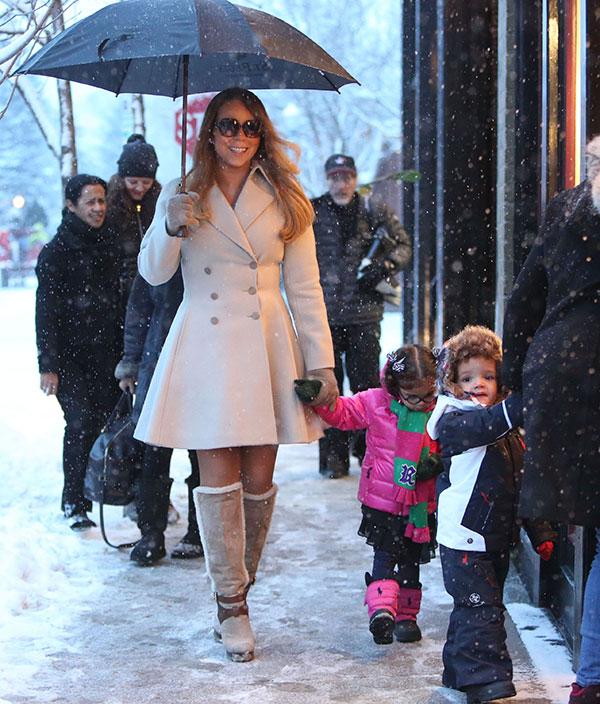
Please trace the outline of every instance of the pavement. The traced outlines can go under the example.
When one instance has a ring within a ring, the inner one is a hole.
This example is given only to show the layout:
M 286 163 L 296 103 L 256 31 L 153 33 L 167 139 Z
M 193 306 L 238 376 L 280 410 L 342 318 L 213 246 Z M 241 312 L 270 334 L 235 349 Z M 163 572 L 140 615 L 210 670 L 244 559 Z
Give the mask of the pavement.
M 441 687 L 441 653 L 451 603 L 442 586 L 439 558 L 422 568 L 424 593 L 420 623 L 424 640 L 413 644 L 374 645 L 369 630 L 364 599 L 364 573 L 371 567 L 371 549 L 355 534 L 361 517 L 356 496 L 359 469 L 353 460 L 350 478 L 323 480 L 317 473 L 317 445 L 281 447 L 276 473 L 280 489 L 272 529 L 258 577 L 248 599 L 257 640 L 256 659 L 250 663 L 230 663 L 210 634 L 214 607 L 202 560 L 178 561 L 168 558 L 152 568 L 140 568 L 129 561 L 127 552 L 104 547 L 98 529 L 81 536 L 89 553 L 85 559 L 100 561 L 102 585 L 73 606 L 79 615 L 54 642 L 45 643 L 45 666 L 36 673 L 24 694 L 16 690 L 3 696 L 12 704 L 47 702 L 62 704 L 164 704 L 172 702 L 194 704 L 222 704 L 254 702 L 269 704 L 437 704 L 467 701 L 463 694 Z M 507 617 L 509 649 L 513 658 L 518 696 L 511 701 L 530 704 L 551 704 L 569 699 L 567 690 L 553 701 L 543 674 L 534 664 L 512 621 Z M 136 536 L 136 528 L 112 506 L 107 520 L 112 539 L 123 540 Z M 185 516 L 186 457 L 176 453 L 173 472 L 176 479 L 174 501 Z M 527 601 L 517 576 L 511 575 L 506 593 L 512 602 Z M 185 531 L 184 522 L 167 530 L 168 548 L 172 548 Z M 23 658 L 26 663 L 28 647 L 37 648 L 34 632 L 23 639 Z

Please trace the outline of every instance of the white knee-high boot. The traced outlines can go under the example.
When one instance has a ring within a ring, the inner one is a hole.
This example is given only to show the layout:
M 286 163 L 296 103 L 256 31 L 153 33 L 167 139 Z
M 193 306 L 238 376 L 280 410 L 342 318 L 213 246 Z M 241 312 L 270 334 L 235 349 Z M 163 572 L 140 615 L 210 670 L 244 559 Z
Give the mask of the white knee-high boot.
M 274 484 L 269 490 L 262 494 L 251 494 L 244 491 L 243 498 L 246 535 L 245 563 L 248 573 L 250 586 L 254 583 L 258 567 L 271 523 L 278 485 Z
M 217 599 L 219 628 L 215 630 L 215 635 L 220 636 L 229 658 L 235 661 L 245 662 L 254 659 L 255 638 L 249 620 L 246 596 L 249 579 L 245 563 L 245 553 L 246 547 L 244 509 L 242 497 L 242 484 L 238 482 L 231 485 L 216 488 L 200 486 L 193 490 L 201 539 L 204 547 L 206 567 Z

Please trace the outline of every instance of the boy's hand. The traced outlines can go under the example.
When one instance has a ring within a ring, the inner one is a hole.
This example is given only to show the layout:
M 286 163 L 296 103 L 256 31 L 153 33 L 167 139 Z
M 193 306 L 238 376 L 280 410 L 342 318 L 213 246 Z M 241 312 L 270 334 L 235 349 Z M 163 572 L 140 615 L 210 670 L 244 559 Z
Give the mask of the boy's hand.
M 544 561 L 548 561 L 551 557 L 554 549 L 554 543 L 549 540 L 543 542 L 536 547 L 536 551 Z

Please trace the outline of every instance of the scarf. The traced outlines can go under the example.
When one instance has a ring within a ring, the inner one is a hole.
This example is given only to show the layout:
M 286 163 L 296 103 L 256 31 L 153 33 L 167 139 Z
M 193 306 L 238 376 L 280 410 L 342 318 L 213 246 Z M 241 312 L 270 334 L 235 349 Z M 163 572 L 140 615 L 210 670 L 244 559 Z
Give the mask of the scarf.
M 430 452 L 436 449 L 425 428 L 432 411 L 423 412 L 411 410 L 395 398 L 391 403 L 390 410 L 398 417 L 394 458 L 394 482 L 398 487 L 398 498 L 403 505 L 402 514 L 407 516 L 406 537 L 417 543 L 429 543 L 431 538 L 428 522 L 429 509 L 434 510 L 435 504 L 435 479 L 419 481 L 417 475 L 418 465 L 429 457 Z

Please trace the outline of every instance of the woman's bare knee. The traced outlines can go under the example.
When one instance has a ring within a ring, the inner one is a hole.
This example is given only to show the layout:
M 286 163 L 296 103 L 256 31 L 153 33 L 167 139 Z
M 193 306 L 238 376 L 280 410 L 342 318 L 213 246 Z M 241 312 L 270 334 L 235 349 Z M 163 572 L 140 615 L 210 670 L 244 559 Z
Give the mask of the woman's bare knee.
M 206 450 L 196 450 L 200 471 L 200 482 L 201 486 L 213 487 L 220 487 L 229 485 L 240 481 L 241 477 L 241 448 L 221 448 Z
M 276 446 L 253 446 L 242 448 L 241 457 L 241 478 L 245 491 L 252 494 L 261 494 L 266 492 L 272 487 L 274 470 L 278 447 Z

